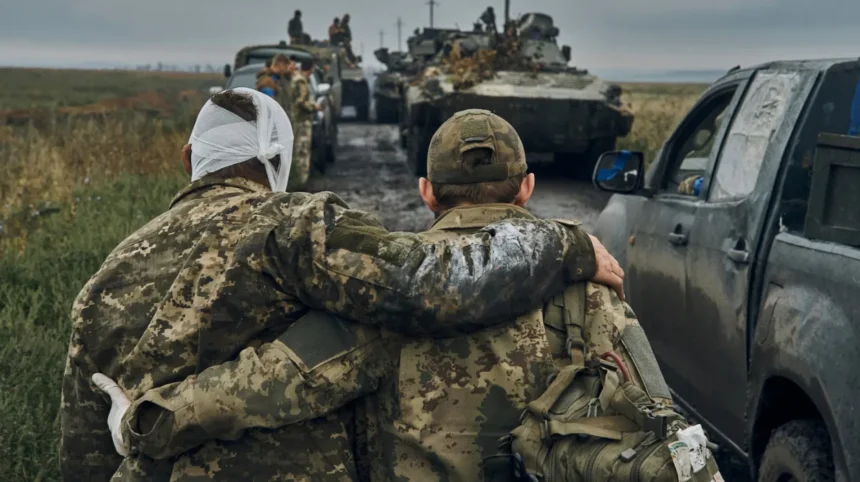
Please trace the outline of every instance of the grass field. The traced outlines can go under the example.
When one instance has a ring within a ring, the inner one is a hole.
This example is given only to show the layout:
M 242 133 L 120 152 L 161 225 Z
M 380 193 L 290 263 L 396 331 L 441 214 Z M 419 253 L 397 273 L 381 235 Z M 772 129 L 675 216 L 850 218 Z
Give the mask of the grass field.
M 65 107 L 86 105 L 113 99 L 132 96 L 144 92 L 156 90 L 171 90 L 178 91 L 194 89 L 200 90 L 223 82 L 223 77 L 216 74 L 198 74 L 174 72 L 103 71 L 0 68 L 0 112 L 24 109 Z
M 162 211 L 185 180 L 177 164 L 178 150 L 186 140 L 202 97 L 182 96 L 157 114 L 133 112 L 133 107 L 110 116 L 67 117 L 44 126 L 0 127 L 0 163 L 5 169 L 0 181 L 0 381 L 0 473 L 4 481 L 58 481 L 57 446 L 60 381 L 70 329 L 69 314 L 72 301 L 85 281 L 96 271 L 109 251 L 124 237 Z M 211 78 L 174 78 L 136 73 L 125 76 L 114 73 L 67 72 L 68 82 L 53 90 L 52 83 L 34 84 L 35 92 L 21 94 L 28 99 L 39 99 L 35 106 L 60 105 L 69 85 L 80 85 L 77 106 L 108 101 L 119 96 L 131 97 L 158 90 L 161 99 L 169 99 L 164 92 L 208 87 Z M 619 146 L 643 150 L 651 156 L 704 87 L 698 85 L 624 84 L 626 96 L 636 114 L 633 131 Z M 100 91 L 85 96 L 89 83 L 102 86 Z M 16 108 L 31 108 L 31 104 L 20 102 Z M 7 81 L 5 70 L 0 77 Z

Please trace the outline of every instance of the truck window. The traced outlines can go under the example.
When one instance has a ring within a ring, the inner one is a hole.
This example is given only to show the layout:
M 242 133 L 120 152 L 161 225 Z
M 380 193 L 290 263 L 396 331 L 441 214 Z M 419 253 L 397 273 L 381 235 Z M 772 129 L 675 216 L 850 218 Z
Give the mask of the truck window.
M 752 192 L 755 186 L 765 153 L 771 138 L 781 123 L 793 90 L 799 86 L 802 78 L 798 72 L 759 71 L 756 75 L 746 93 L 738 111 L 731 124 L 719 156 L 709 195 L 709 201 L 718 201 L 743 198 Z
M 824 73 L 809 102 L 805 112 L 801 118 L 795 138 L 790 145 L 780 205 L 780 218 L 783 225 L 788 231 L 799 232 L 803 231 L 811 185 L 814 156 L 818 134 L 824 132 L 860 136 L 860 118 L 856 113 L 852 114 L 860 103 L 860 67 L 856 64 L 848 68 L 831 69 Z
M 708 165 L 708 161 L 714 148 L 714 141 L 727 110 L 738 86 L 732 86 L 715 94 L 690 114 L 692 120 L 673 144 L 669 163 L 670 169 L 665 179 L 663 190 L 674 194 L 694 195 L 691 190 L 678 189 L 685 181 L 703 176 Z

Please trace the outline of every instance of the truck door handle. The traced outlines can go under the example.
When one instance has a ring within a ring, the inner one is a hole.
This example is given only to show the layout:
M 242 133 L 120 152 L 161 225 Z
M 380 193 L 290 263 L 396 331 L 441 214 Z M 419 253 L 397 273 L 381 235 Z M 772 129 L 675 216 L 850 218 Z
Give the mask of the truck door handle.
M 687 245 L 687 236 L 682 232 L 683 228 L 681 224 L 677 224 L 672 232 L 668 233 L 668 238 L 669 242 L 675 245 L 682 246 Z
M 727 250 L 727 257 L 731 260 L 737 263 L 741 264 L 745 264 L 749 262 L 749 252 L 747 249 L 745 240 L 742 237 L 735 242 L 734 248 Z
M 749 259 L 749 252 L 745 250 L 732 249 L 728 251 L 727 255 L 729 259 L 737 263 L 744 264 L 748 263 Z
M 676 233 L 672 232 L 674 233 L 669 233 L 668 238 L 670 243 L 681 246 L 686 245 L 687 241 L 687 235 L 680 233 Z

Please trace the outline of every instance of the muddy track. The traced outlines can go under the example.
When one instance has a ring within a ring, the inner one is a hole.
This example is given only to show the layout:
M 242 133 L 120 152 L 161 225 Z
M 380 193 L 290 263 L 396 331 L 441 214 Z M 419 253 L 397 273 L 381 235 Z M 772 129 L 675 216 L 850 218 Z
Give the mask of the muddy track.
M 341 123 L 339 127 L 339 147 L 337 153 L 337 162 L 329 167 L 325 175 L 315 173 L 308 186 L 309 192 L 333 191 L 346 201 L 351 207 L 368 211 L 378 216 L 389 230 L 408 231 L 420 231 L 426 228 L 433 218 L 418 196 L 417 179 L 407 170 L 404 150 L 399 147 L 396 126 L 352 123 Z M 588 229 L 608 199 L 608 195 L 595 189 L 588 183 L 561 178 L 547 169 L 538 169 L 535 195 L 527 207 L 539 217 L 576 219 L 582 221 Z

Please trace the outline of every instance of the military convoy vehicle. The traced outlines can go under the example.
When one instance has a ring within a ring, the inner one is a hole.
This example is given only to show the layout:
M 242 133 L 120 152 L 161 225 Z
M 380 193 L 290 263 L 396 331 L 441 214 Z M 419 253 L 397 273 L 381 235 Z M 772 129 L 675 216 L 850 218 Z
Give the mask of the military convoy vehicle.
M 381 123 L 398 124 L 400 117 L 400 113 L 407 74 L 407 70 L 412 58 L 405 52 L 389 52 L 385 47 L 374 51 L 377 60 L 386 66 L 386 70 L 377 74 L 373 89 L 373 97 L 375 106 L 376 122 Z
M 715 440 L 747 462 L 748 474 L 760 482 L 860 480 L 860 440 L 855 429 L 858 418 L 855 402 L 860 396 L 860 316 L 860 227 L 857 198 L 860 175 L 860 62 L 856 58 L 780 61 L 731 70 L 705 91 L 668 137 L 646 171 L 643 152 L 606 152 L 593 173 L 596 187 L 615 193 L 597 220 L 594 232 L 626 272 L 624 291 L 646 332 L 676 403 L 712 433 Z M 683 189 L 691 179 L 693 189 Z
M 237 87 L 256 88 L 256 74 L 277 55 L 281 54 L 299 59 L 314 59 L 317 64 L 317 68 L 309 81 L 312 97 L 323 108 L 314 117 L 312 125 L 312 165 L 321 172 L 325 172 L 327 165 L 335 162 L 338 133 L 337 120 L 340 114 L 340 81 L 337 56 L 330 56 L 331 68 L 324 68 L 328 64 L 320 59 L 321 52 L 312 52 L 305 46 L 298 47 L 282 41 L 278 44 L 246 46 L 237 52 L 233 66 L 225 64 L 224 73 L 227 80 L 223 88 L 219 86 L 210 88 L 210 94 Z
M 347 66 L 342 70 L 343 92 L 343 102 L 345 106 L 351 106 L 356 110 L 355 119 L 361 121 L 368 121 L 370 112 L 370 90 L 368 81 L 362 69 L 357 66 Z
M 312 57 L 319 68 L 316 74 L 319 82 L 328 84 L 330 88 L 328 96 L 336 119 L 341 116 L 342 98 L 341 60 L 337 52 L 321 50 L 311 45 L 296 46 L 287 44 L 286 41 L 281 41 L 277 44 L 256 45 L 246 47 L 238 51 L 234 59 L 233 69 L 239 69 L 247 65 L 265 64 L 278 54 L 301 58 Z M 225 65 L 224 76 L 228 78 L 232 75 L 230 65 Z
M 621 103 L 622 87 L 604 81 L 586 71 L 569 66 L 570 47 L 559 47 L 556 41 L 558 31 L 549 15 L 530 12 L 511 25 L 516 37 L 488 32 L 429 29 L 410 39 L 410 53 L 423 63 L 424 71 L 405 88 L 400 141 L 407 146 L 409 166 L 416 175 L 424 175 L 426 168 L 426 155 L 431 137 L 442 122 L 458 111 L 471 108 L 491 110 L 509 121 L 518 130 L 528 154 L 545 154 L 565 171 L 587 177 L 601 154 L 614 148 L 617 137 L 628 135 L 634 117 Z
M 313 53 L 318 62 L 332 69 L 336 66 L 341 83 L 339 111 L 340 119 L 344 118 L 343 107 L 353 107 L 355 111 L 355 119 L 362 121 L 369 120 L 370 98 L 370 92 L 369 85 L 363 70 L 359 65 L 361 61 L 361 56 L 356 57 L 356 62 L 350 62 L 345 48 L 331 45 L 326 42 L 314 42 L 308 45 L 302 45 L 302 47 Z

